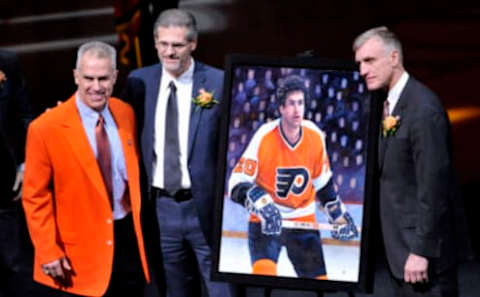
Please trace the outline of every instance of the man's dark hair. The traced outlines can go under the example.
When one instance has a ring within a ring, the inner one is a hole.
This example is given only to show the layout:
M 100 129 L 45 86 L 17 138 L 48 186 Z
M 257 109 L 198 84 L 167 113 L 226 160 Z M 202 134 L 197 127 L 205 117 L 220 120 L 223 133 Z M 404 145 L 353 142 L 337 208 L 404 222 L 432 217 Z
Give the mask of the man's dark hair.
M 297 75 L 291 75 L 279 81 L 279 86 L 276 92 L 276 97 L 277 107 L 285 105 L 286 98 L 291 92 L 298 91 L 302 91 L 304 95 L 305 104 L 307 104 L 309 97 L 309 93 L 305 85 L 305 80 L 301 77 Z
M 154 24 L 154 38 L 157 38 L 158 27 L 184 27 L 187 29 L 187 33 L 186 37 L 188 41 L 197 40 L 198 36 L 197 24 L 195 18 L 192 13 L 181 9 L 174 8 L 163 11 L 158 17 Z

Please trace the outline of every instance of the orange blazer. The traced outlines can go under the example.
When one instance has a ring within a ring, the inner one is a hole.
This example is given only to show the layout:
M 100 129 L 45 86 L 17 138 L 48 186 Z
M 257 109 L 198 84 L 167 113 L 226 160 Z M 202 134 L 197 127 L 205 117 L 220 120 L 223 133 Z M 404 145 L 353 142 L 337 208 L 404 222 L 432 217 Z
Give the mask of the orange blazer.
M 91 296 L 103 296 L 111 278 L 114 249 L 113 217 L 106 190 L 95 156 L 88 140 L 77 109 L 74 95 L 66 102 L 41 115 L 30 124 L 27 136 L 24 184 L 23 189 L 23 206 L 25 210 L 28 226 L 35 249 L 34 266 L 34 280 L 45 285 L 76 294 Z M 129 105 L 115 98 L 110 98 L 109 107 L 117 125 L 125 158 L 134 227 L 145 278 L 149 282 L 149 276 L 144 247 L 140 218 L 141 198 L 140 194 L 138 150 L 136 142 L 136 127 L 134 113 Z M 72 278 L 73 286 L 66 288 L 59 288 L 51 278 L 42 272 L 41 265 L 66 256 L 70 262 L 75 274 Z

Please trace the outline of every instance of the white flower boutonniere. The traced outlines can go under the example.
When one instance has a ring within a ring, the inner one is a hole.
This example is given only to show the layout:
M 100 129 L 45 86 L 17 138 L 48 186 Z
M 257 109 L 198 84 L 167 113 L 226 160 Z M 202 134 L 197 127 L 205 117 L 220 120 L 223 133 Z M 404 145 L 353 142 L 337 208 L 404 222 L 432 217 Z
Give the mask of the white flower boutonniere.
M 197 110 L 200 108 L 211 108 L 214 104 L 218 104 L 218 101 L 214 99 L 214 92 L 209 92 L 202 88 L 200 89 L 199 90 L 199 95 L 195 98 L 192 99 L 193 103 L 197 106 L 196 109 Z

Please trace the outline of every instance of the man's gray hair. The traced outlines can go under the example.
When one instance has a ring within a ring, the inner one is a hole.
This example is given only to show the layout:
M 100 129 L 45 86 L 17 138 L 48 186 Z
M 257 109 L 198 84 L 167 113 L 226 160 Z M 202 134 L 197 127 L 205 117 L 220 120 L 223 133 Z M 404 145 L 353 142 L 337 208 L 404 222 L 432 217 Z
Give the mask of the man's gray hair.
M 386 49 L 390 52 L 393 50 L 397 50 L 399 54 L 399 59 L 400 63 L 403 63 L 403 52 L 401 43 L 397 36 L 385 26 L 379 26 L 381 27 L 376 27 L 368 30 L 364 32 L 357 36 L 353 43 L 353 51 L 357 50 L 366 42 L 373 37 L 378 37 L 384 44 Z
M 158 29 L 160 27 L 184 27 L 187 29 L 187 33 L 186 37 L 188 41 L 197 40 L 198 32 L 195 18 L 191 13 L 184 10 L 174 8 L 163 11 L 158 17 L 154 24 L 154 38 L 156 38 Z
M 85 53 L 93 54 L 97 58 L 107 58 L 111 60 L 112 70 L 116 70 L 116 51 L 114 47 L 106 43 L 98 41 L 93 41 L 82 44 L 77 51 L 76 70 L 80 69 L 81 59 Z

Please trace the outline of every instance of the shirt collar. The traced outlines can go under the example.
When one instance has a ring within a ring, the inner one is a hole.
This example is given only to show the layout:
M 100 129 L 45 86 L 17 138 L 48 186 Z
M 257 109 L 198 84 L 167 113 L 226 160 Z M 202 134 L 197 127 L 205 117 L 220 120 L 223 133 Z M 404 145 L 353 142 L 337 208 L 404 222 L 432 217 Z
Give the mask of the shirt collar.
M 395 106 L 398 101 L 401 94 L 408 80 L 409 76 L 409 74 L 405 71 L 404 71 L 392 89 L 388 92 L 388 96 L 387 99 L 389 102 L 390 109 L 390 113 L 392 112 Z

